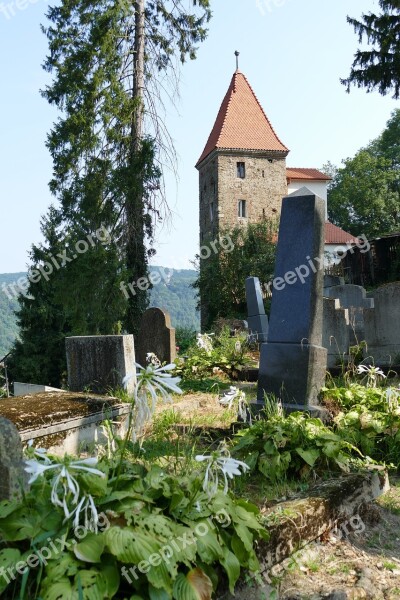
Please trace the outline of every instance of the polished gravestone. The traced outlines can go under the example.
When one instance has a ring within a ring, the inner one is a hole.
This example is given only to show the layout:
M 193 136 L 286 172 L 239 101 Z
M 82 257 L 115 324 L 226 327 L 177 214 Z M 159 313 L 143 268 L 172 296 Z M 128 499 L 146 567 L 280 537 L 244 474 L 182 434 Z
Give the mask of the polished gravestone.
M 263 297 L 260 283 L 258 277 L 248 277 L 245 282 L 248 317 L 247 319 L 249 332 L 256 335 L 259 343 L 267 342 L 268 328 L 268 318 L 265 312 L 263 301 Z
M 327 350 L 322 347 L 322 335 L 323 301 L 322 296 L 324 269 L 324 223 L 325 212 L 324 201 L 305 187 L 283 199 L 279 233 L 275 273 L 272 290 L 272 298 L 268 338 L 267 343 L 261 345 L 260 367 L 258 385 L 258 403 L 264 404 L 264 393 L 273 394 L 280 399 L 287 410 L 304 410 L 324 416 L 324 410 L 318 407 L 318 395 L 325 381 L 327 358 Z

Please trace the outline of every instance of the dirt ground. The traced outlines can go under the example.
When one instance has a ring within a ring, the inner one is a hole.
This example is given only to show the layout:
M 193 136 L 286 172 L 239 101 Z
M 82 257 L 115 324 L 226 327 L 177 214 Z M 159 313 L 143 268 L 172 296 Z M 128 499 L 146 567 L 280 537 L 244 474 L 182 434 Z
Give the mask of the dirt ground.
M 400 599 L 400 481 L 392 480 L 392 489 L 375 503 L 364 508 L 353 522 L 345 525 L 332 532 L 323 539 L 312 543 L 296 555 L 273 568 L 270 577 L 269 597 L 284 600 L 317 600 L 321 599 L 338 600 L 352 599 L 391 600 Z

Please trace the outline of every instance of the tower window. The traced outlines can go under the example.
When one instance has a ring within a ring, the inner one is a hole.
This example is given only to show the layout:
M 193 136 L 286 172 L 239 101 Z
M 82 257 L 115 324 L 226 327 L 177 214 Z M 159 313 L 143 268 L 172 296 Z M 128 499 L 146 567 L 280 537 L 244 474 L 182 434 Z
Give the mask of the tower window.
M 245 178 L 245 163 L 243 162 L 237 162 L 237 177 L 243 179 Z
M 245 218 L 246 218 L 247 214 L 246 207 L 246 200 L 239 200 L 238 203 L 238 217 Z
M 209 207 L 210 209 L 210 220 L 213 221 L 214 219 L 214 202 L 211 202 Z

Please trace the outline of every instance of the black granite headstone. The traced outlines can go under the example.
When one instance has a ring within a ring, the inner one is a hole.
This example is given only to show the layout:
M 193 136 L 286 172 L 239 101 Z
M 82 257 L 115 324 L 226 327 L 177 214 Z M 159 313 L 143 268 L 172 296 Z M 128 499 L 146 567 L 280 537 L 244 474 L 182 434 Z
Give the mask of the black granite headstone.
M 283 199 L 274 279 L 272 289 L 272 297 L 268 341 L 261 346 L 260 366 L 258 388 L 258 403 L 264 403 L 264 393 L 271 393 L 280 398 L 287 410 L 302 409 L 318 413 L 318 395 L 325 381 L 327 358 L 327 350 L 322 347 L 322 329 L 323 307 L 322 294 L 324 270 L 324 238 L 325 202 L 305 187 Z

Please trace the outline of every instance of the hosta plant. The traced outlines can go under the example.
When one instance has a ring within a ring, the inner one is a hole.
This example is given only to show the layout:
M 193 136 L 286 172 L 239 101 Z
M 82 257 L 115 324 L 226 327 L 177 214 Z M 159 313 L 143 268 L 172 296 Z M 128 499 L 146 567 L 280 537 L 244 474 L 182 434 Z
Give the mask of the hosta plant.
M 286 416 L 280 414 L 270 415 L 268 419 L 258 421 L 249 428 L 237 433 L 231 454 L 239 457 L 247 463 L 252 470 L 259 470 L 269 481 L 274 482 L 290 477 L 307 477 L 311 472 L 320 473 L 337 470 L 348 471 L 352 459 L 361 455 L 357 448 L 337 435 L 318 418 L 311 418 L 303 412 L 299 412 Z
M 132 433 L 138 434 L 145 421 L 153 415 L 157 392 L 166 398 L 168 390 L 176 391 L 179 381 L 170 375 L 172 368 L 150 365 L 145 369 L 140 369 L 125 438 L 121 440 L 114 436 L 109 422 L 103 427 L 108 439 L 107 451 L 99 452 L 99 458 L 51 457 L 44 449 L 27 448 L 26 470 L 30 476 L 30 489 L 22 495 L 22 500 L 0 502 L 0 593 L 2 598 L 25 600 L 36 598 L 43 600 L 105 600 L 114 598 L 128 600 L 210 600 L 221 579 L 226 580 L 232 594 L 242 568 L 256 573 L 259 567 L 255 551 L 256 540 L 267 535 L 258 518 L 258 509 L 251 504 L 234 498 L 228 490 L 228 480 L 245 471 L 247 466 L 230 457 L 227 450 L 203 456 L 189 474 L 168 472 L 168 462 L 165 466 L 126 459 Z M 218 478 L 216 469 L 221 471 L 222 477 Z

